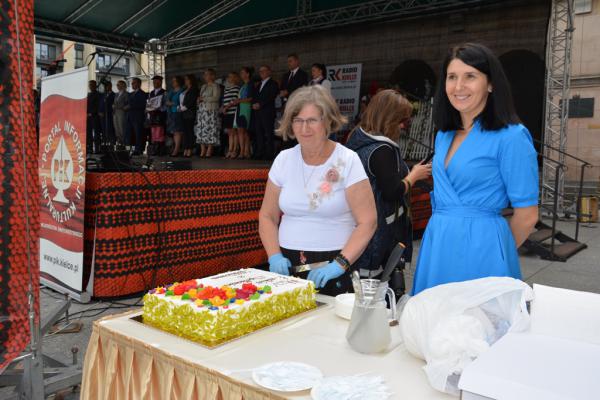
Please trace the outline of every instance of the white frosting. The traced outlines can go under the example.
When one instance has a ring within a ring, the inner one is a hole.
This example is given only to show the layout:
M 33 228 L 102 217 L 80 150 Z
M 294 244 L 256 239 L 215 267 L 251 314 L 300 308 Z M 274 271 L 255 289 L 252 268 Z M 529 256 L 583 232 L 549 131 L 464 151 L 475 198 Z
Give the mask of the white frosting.
M 241 305 L 230 303 L 227 310 L 221 307 L 217 310 L 210 310 L 206 307 L 197 307 L 192 300 L 181 300 L 179 296 L 166 296 L 163 294 L 152 294 L 159 298 L 172 303 L 177 306 L 186 304 L 191 305 L 196 312 L 222 312 L 238 308 L 250 306 L 252 302 L 260 301 L 264 301 L 276 295 L 312 285 L 309 281 L 290 276 L 286 276 L 261 270 L 251 268 L 247 268 L 223 273 L 209 277 L 200 279 L 195 279 L 198 285 L 210 286 L 218 288 L 225 286 L 229 286 L 235 289 L 240 289 L 244 283 L 251 283 L 258 287 L 271 286 L 271 294 L 262 293 L 258 300 L 247 300 Z M 199 288 L 198 291 L 203 290 Z

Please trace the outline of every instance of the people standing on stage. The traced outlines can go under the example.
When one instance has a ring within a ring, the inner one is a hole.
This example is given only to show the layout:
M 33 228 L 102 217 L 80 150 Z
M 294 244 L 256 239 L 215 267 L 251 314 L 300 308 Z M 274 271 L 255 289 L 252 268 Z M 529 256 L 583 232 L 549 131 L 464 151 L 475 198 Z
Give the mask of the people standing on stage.
M 219 85 L 215 83 L 216 73 L 214 69 L 210 68 L 204 72 L 204 79 L 206 83 L 202 85 L 198 99 L 197 119 L 195 128 L 196 142 L 201 145 L 200 154 L 200 158 L 208 158 L 212 157 L 214 146 L 220 146 L 220 135 L 219 103 L 221 95 L 221 91 Z
M 182 113 L 183 127 L 183 141 L 184 157 L 191 157 L 195 146 L 196 140 L 194 131 L 194 127 L 196 120 L 197 106 L 197 101 L 199 93 L 196 77 L 192 74 L 187 74 L 184 79 L 185 89 L 180 95 L 178 111 Z
M 99 152 L 102 141 L 102 134 L 101 121 L 99 111 L 101 100 L 101 95 L 97 90 L 97 82 L 91 79 L 88 83 L 89 92 L 87 96 L 87 110 L 86 133 L 86 141 L 87 153 L 94 154 Z
M 281 82 L 280 95 L 282 99 L 284 108 L 289 97 L 294 91 L 303 86 L 307 85 L 309 80 L 308 75 L 300 66 L 300 61 L 298 55 L 294 53 L 288 55 L 287 62 L 289 71 L 284 75 Z
M 276 114 L 275 105 L 275 98 L 277 97 L 279 90 L 277 83 L 271 78 L 272 71 L 269 66 L 264 65 L 259 68 L 259 73 L 261 81 L 252 101 L 252 109 L 255 110 L 256 124 L 255 123 L 256 131 L 255 150 L 254 159 L 272 160 L 274 155 L 274 123 Z
M 157 75 L 152 78 L 153 89 L 148 95 L 146 110 L 148 114 L 151 132 L 152 151 L 154 155 L 164 155 L 165 150 L 166 130 L 167 111 L 166 100 L 166 91 L 162 86 L 163 80 L 163 76 Z
M 279 129 L 284 137 L 295 136 L 299 144 L 279 154 L 271 167 L 262 206 L 259 215 L 259 233 L 268 256 L 270 271 L 289 276 L 291 266 L 324 261 L 330 261 L 326 266 L 309 272 L 308 277 L 323 294 L 334 295 L 348 291 L 351 287 L 350 268 L 365 249 L 376 228 L 376 212 L 372 190 L 359 157 L 355 152 L 328 139 L 329 134 L 338 130 L 346 122 L 330 93 L 320 85 L 298 89 L 289 99 Z
M 366 110 L 360 123 L 350 135 L 346 143 L 347 147 L 357 152 L 367 173 L 374 194 L 377 211 L 377 230 L 362 255 L 354 264 L 363 276 L 375 276 L 380 273 L 394 247 L 400 242 L 405 246 L 404 261 L 410 263 L 412 252 L 412 226 L 410 218 L 410 190 L 417 181 L 428 178 L 431 174 L 431 164 L 418 163 L 410 170 L 402 158 L 398 141 L 402 130 L 406 128 L 411 117 L 413 108 L 409 101 L 394 90 L 383 90 L 374 96 Z
M 141 80 L 137 77 L 132 79 L 131 85 L 132 87 L 132 91 L 129 95 L 128 103 L 125 107 L 127 114 L 127 129 L 126 136 L 127 140 L 126 144 L 130 146 L 135 142 L 134 151 L 133 149 L 132 155 L 141 155 L 145 150 L 145 133 L 144 124 L 146 116 L 145 114 L 146 104 L 148 96 L 146 92 L 141 89 Z
M 112 83 L 108 81 L 103 82 L 104 88 L 104 93 L 103 93 L 99 109 L 99 114 L 101 121 L 102 130 L 104 139 L 103 144 L 107 145 L 112 150 L 115 144 L 115 132 L 113 118 L 113 106 L 116 96 L 112 89 Z
M 113 102 L 113 124 L 115 132 L 116 146 L 116 150 L 123 150 L 126 142 L 125 136 L 126 128 L 126 107 L 128 104 L 129 96 L 126 90 L 127 86 L 125 81 L 119 80 L 117 83 L 117 87 L 118 91 Z
M 251 67 L 243 67 L 239 73 L 243 83 L 239 90 L 238 97 L 235 101 L 236 109 L 233 126 L 237 133 L 237 141 L 240 150 L 237 158 L 250 159 L 251 157 L 251 144 L 249 132 L 252 112 L 251 105 L 254 94 L 254 87 L 251 78 L 253 71 Z
M 179 109 L 180 101 L 180 96 L 184 90 L 184 79 L 180 76 L 176 76 L 171 79 L 172 85 L 172 90 L 167 95 L 167 99 L 166 103 L 167 107 L 167 130 L 168 134 L 172 135 L 174 144 L 170 157 L 177 157 L 181 151 L 183 134 L 184 130 L 183 124 L 182 113 Z
M 499 60 L 486 46 L 469 43 L 452 48 L 443 63 L 440 82 L 434 100 L 434 121 L 438 131 L 435 142 L 435 155 L 433 159 L 433 175 L 435 186 L 431 198 L 433 213 L 423 237 L 414 278 L 413 295 L 440 284 L 494 276 L 508 276 L 520 279 L 521 274 L 517 249 L 529 236 L 538 218 L 538 171 L 537 156 L 530 133 L 520 122 L 515 112 L 508 83 Z M 501 210 L 510 204 L 515 209 L 509 224 L 501 214 Z
M 327 90 L 331 91 L 331 81 L 327 77 L 327 69 L 325 65 L 320 63 L 314 63 L 311 68 L 311 73 L 312 79 L 309 83 L 309 85 L 315 85 L 319 84 L 326 88 Z
M 234 120 L 236 112 L 237 100 L 240 88 L 239 83 L 240 78 L 237 72 L 230 72 L 227 77 L 226 85 L 225 85 L 223 97 L 223 104 L 221 110 L 223 127 L 228 137 L 228 149 L 225 155 L 225 158 L 237 158 L 240 153 L 239 147 L 237 130 L 234 126 Z

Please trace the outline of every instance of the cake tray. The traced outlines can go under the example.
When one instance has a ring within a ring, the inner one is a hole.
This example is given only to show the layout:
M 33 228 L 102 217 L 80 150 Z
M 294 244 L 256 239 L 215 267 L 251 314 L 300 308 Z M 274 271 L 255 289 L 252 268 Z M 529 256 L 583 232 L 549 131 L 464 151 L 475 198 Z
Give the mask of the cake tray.
M 310 309 L 278 321 L 273 324 L 269 325 L 245 334 L 215 342 L 207 342 L 190 339 L 184 336 L 180 336 L 170 332 L 166 331 L 155 326 L 144 322 L 142 313 L 138 315 L 128 318 L 131 320 L 153 329 L 169 335 L 183 339 L 208 349 L 215 349 L 225 345 L 231 342 L 239 340 L 274 326 L 279 325 L 293 318 L 313 312 L 329 304 L 316 300 L 316 307 Z

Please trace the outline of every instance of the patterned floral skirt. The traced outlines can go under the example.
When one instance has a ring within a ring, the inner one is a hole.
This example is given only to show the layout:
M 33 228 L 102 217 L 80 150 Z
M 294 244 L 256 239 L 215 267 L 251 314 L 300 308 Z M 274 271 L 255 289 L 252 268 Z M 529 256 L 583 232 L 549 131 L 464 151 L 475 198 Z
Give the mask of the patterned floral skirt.
M 220 145 L 220 119 L 218 110 L 210 111 L 205 109 L 204 105 L 201 104 L 198 109 L 195 130 L 196 142 L 200 144 L 209 145 Z

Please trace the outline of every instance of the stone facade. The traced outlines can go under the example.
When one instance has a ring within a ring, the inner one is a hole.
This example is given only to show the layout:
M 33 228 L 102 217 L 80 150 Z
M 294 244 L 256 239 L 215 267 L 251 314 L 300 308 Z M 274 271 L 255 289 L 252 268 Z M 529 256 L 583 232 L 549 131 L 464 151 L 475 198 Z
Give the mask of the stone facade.
M 567 144 L 567 152 L 592 164 L 592 168 L 585 170 L 585 180 L 588 186 L 597 188 L 600 182 L 600 0 L 591 0 L 591 11 L 574 15 L 575 30 L 573 34 L 573 40 L 571 70 L 571 88 L 570 93 L 571 97 L 590 98 L 594 99 L 593 117 L 579 118 L 570 118 L 568 123 Z M 567 159 L 568 168 L 566 178 L 571 182 L 579 179 L 579 163 Z

